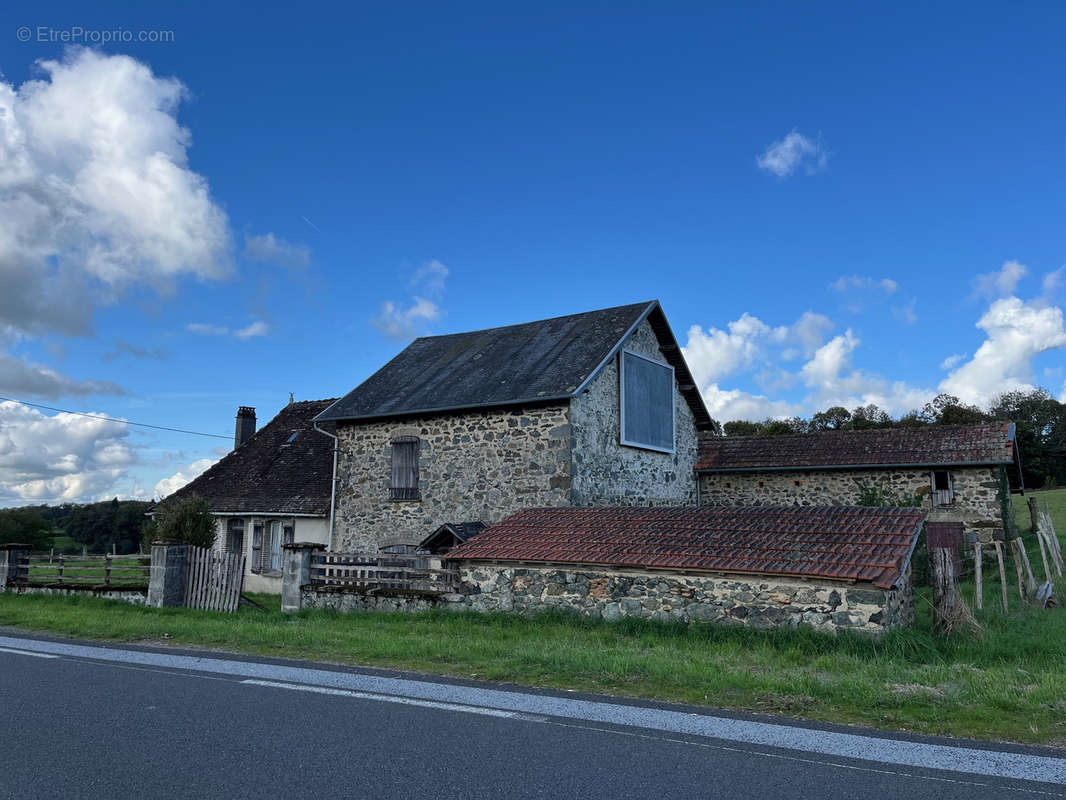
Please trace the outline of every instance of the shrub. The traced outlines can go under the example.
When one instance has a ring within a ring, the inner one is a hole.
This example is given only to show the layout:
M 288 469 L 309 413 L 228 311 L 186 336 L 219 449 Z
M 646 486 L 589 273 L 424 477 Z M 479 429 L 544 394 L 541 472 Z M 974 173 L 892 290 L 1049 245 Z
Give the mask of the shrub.
M 206 548 L 212 547 L 216 539 L 217 531 L 215 520 L 206 501 L 196 495 L 181 500 L 159 505 L 154 509 L 152 521 L 147 531 L 149 542 L 158 540 L 173 541 Z

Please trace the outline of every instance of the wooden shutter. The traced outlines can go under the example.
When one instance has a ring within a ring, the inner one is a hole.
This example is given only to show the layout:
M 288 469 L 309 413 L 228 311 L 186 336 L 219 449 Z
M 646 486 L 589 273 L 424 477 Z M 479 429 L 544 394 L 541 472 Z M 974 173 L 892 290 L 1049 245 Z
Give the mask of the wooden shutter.
M 252 544 L 252 555 L 251 562 L 249 566 L 251 572 L 256 573 L 260 573 L 262 569 L 263 535 L 263 527 L 262 523 L 255 523 L 253 527 Z
M 392 444 L 391 487 L 390 495 L 392 500 L 415 500 L 420 499 L 419 486 L 419 461 L 420 440 L 416 437 L 405 436 L 393 438 Z
M 622 444 L 670 452 L 674 450 L 674 372 L 670 366 L 624 350 L 621 356 L 621 412 Z

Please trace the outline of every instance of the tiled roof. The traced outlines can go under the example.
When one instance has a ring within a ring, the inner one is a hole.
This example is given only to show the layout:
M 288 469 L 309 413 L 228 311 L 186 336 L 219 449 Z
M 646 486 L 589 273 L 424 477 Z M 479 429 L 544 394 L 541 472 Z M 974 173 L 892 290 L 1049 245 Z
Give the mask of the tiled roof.
M 517 512 L 449 553 L 447 559 L 591 564 L 618 567 L 671 569 L 731 573 L 748 573 L 868 582 L 885 589 L 896 585 L 907 565 L 925 515 L 918 509 L 827 507 L 710 507 L 702 508 L 568 508 L 534 509 Z
M 418 338 L 393 359 L 321 414 L 320 420 L 358 420 L 533 403 L 568 400 L 621 345 L 626 335 L 645 319 L 649 320 L 667 359 L 674 368 L 679 390 L 691 407 L 698 429 L 716 429 L 657 300 L 508 326 L 447 335 Z
M 1014 426 L 1009 421 L 968 425 L 931 425 L 909 428 L 878 429 L 863 431 L 832 431 L 799 435 L 751 437 L 716 437 L 700 440 L 697 470 L 719 472 L 777 469 L 817 469 L 888 466 L 945 466 L 975 464 L 1010 464 L 1014 456 Z
M 312 428 L 313 418 L 332 403 L 332 399 L 291 403 L 240 447 L 226 456 L 197 478 L 165 499 L 165 502 L 195 494 L 207 500 L 213 512 L 230 512 L 328 515 L 331 490 L 333 440 Z

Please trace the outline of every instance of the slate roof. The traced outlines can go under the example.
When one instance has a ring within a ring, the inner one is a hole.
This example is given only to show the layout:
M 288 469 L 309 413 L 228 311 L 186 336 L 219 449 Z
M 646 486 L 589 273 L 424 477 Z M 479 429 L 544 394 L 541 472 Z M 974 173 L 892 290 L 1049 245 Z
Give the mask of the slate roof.
M 322 400 L 296 402 L 284 408 L 240 447 L 226 456 L 189 484 L 168 496 L 163 502 L 168 502 L 195 494 L 207 500 L 213 512 L 237 512 L 271 514 L 306 514 L 328 516 L 332 475 L 332 439 L 314 430 L 312 424 L 315 417 L 335 400 Z
M 1008 421 L 967 425 L 932 425 L 910 428 L 879 429 L 863 431 L 833 431 L 798 435 L 754 437 L 717 437 L 700 440 L 696 471 L 733 472 L 793 469 L 819 469 L 902 466 L 950 466 L 1008 464 L 1015 459 L 1014 425 Z
M 444 538 L 450 534 L 459 543 L 465 542 L 478 535 L 488 527 L 484 522 L 477 521 L 458 523 L 446 523 L 440 526 L 419 543 L 419 548 L 424 549 L 433 549 L 438 546 L 438 541 L 448 541 Z
M 680 390 L 692 409 L 699 429 L 716 429 L 657 300 L 520 324 L 456 334 L 418 338 L 378 371 L 320 415 L 320 421 L 360 420 L 476 408 L 527 404 L 569 399 L 617 352 L 626 336 L 647 317 L 674 371 Z
M 447 554 L 446 560 L 485 560 L 567 564 L 575 563 L 616 567 L 670 569 L 815 578 L 868 582 L 885 589 L 895 586 L 905 571 L 925 516 L 920 509 L 828 507 L 756 507 L 644 508 L 535 508 L 515 513 Z

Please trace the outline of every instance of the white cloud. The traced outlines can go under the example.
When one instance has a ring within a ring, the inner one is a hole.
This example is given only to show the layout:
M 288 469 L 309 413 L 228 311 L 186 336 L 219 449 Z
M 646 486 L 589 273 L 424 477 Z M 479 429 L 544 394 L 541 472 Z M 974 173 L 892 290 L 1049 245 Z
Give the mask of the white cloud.
M 772 143 L 756 161 L 758 167 L 781 178 L 788 177 L 801 168 L 808 174 L 813 174 L 827 166 L 828 154 L 820 142 L 811 139 L 793 130 L 782 139 Z
M 761 420 L 769 418 L 780 418 L 793 416 L 798 412 L 796 407 L 785 401 L 772 400 L 765 396 L 752 394 L 739 390 L 722 390 L 715 382 L 701 391 L 711 417 L 723 423 L 734 420 Z
M 157 482 L 154 488 L 154 498 L 163 499 L 189 483 L 213 465 L 219 459 L 203 458 L 193 462 L 172 475 Z
M 49 416 L 16 403 L 0 402 L 0 505 L 33 503 L 84 502 L 110 496 L 115 483 L 124 477 L 128 468 L 136 462 L 134 451 L 127 441 L 128 429 L 122 424 L 66 413 Z
M 125 394 L 124 390 L 114 382 L 97 380 L 79 380 L 60 373 L 44 365 L 0 351 L 0 393 L 11 395 L 21 398 L 32 397 L 55 399 L 64 396 L 113 395 Z
M 190 323 L 186 324 L 186 330 L 192 333 L 200 335 L 223 336 L 232 336 L 243 341 L 253 338 L 267 335 L 271 330 L 269 325 L 262 321 L 255 321 L 243 328 L 235 329 L 212 323 Z
M 974 282 L 975 289 L 978 293 L 994 299 L 1007 296 L 1013 294 L 1020 280 L 1027 274 L 1028 270 L 1026 266 L 1014 260 L 1010 260 L 1004 263 L 1001 269 L 994 272 L 978 275 Z
M 410 305 L 402 307 L 391 301 L 384 301 L 381 305 L 380 313 L 371 320 L 372 324 L 383 334 L 392 339 L 402 341 L 416 337 L 425 323 L 437 320 L 441 316 L 438 304 L 420 297 L 414 297 Z
M 984 404 L 1003 392 L 1032 387 L 1033 359 L 1041 353 L 1066 346 L 1062 309 L 1039 302 L 1024 302 L 1015 296 L 995 300 L 975 325 L 986 333 L 986 338 L 970 360 L 950 373 L 940 384 L 941 390 L 957 396 L 966 403 Z
M 1054 295 L 1063 284 L 1064 280 L 1064 273 L 1066 273 L 1066 266 L 1063 266 L 1046 274 L 1042 281 L 1042 291 L 1045 296 Z
M 93 306 L 113 300 L 124 288 L 137 283 L 165 289 L 173 279 L 186 274 L 209 279 L 224 276 L 230 268 L 228 223 L 225 213 L 212 201 L 206 180 L 188 167 L 189 133 L 174 116 L 187 91 L 178 80 L 156 77 L 148 66 L 129 57 L 76 48 L 61 61 L 39 61 L 43 77 L 18 86 L 0 81 L 0 323 L 30 333 L 53 331 L 79 334 L 89 330 Z
M 438 320 L 442 313 L 439 301 L 444 293 L 446 280 L 450 273 L 449 269 L 438 260 L 434 259 L 421 265 L 413 274 L 408 283 L 414 294 L 406 304 L 390 300 L 382 302 L 379 313 L 371 319 L 371 324 L 385 336 L 398 341 L 404 341 L 414 338 L 425 329 L 427 323 Z
M 246 236 L 244 255 L 251 260 L 264 263 L 272 263 L 290 269 L 305 269 L 310 263 L 310 249 L 303 245 L 295 245 L 288 242 L 270 232 L 264 235 L 256 236 Z
M 844 275 L 829 284 L 830 288 L 838 292 L 845 292 L 849 290 L 865 290 L 874 289 L 883 291 L 887 294 L 891 294 L 897 291 L 899 285 L 895 280 L 888 278 L 877 279 L 869 276 L 849 275 Z
M 270 331 L 269 325 L 262 321 L 255 321 L 244 328 L 233 331 L 234 337 L 243 341 L 248 339 L 267 335 Z
M 950 370 L 966 359 L 966 354 L 952 354 L 943 360 L 940 365 L 940 368 L 944 370 Z

